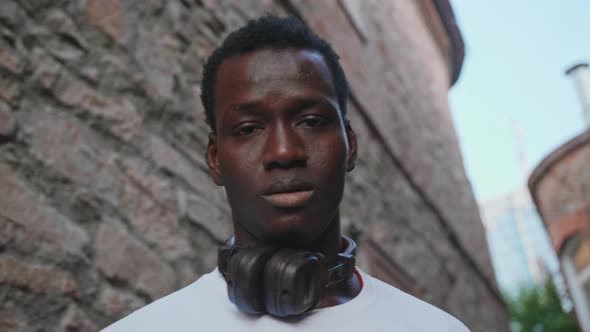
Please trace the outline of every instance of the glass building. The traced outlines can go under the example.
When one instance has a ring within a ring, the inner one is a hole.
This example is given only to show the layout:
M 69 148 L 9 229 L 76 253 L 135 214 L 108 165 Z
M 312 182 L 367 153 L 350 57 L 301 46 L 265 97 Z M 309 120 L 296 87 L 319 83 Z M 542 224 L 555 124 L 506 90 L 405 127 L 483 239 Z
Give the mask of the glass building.
M 524 187 L 514 192 L 480 203 L 480 209 L 485 228 L 488 245 L 491 255 L 497 282 L 502 292 L 509 296 L 516 295 L 522 287 L 541 285 L 550 277 L 559 274 L 559 266 L 557 258 L 551 246 L 548 236 L 527 189 Z

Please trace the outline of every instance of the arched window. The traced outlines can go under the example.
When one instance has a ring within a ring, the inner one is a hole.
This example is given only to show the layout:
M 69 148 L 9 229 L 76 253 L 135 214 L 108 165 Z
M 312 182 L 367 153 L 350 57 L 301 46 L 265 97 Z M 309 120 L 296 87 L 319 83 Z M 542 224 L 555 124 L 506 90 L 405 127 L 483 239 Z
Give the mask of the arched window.
M 590 238 L 577 234 L 567 241 L 563 249 L 560 257 L 566 281 L 569 288 L 579 322 L 584 331 L 590 330 Z

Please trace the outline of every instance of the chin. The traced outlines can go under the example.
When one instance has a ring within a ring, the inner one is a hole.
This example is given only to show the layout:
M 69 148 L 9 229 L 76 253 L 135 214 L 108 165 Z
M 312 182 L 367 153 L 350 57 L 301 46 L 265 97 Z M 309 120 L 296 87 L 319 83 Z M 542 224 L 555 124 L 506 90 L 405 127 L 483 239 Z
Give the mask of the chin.
M 258 238 L 264 242 L 275 246 L 297 248 L 303 247 L 321 235 L 322 231 L 320 228 L 316 229 L 299 218 L 282 218 L 273 220 L 262 229 Z

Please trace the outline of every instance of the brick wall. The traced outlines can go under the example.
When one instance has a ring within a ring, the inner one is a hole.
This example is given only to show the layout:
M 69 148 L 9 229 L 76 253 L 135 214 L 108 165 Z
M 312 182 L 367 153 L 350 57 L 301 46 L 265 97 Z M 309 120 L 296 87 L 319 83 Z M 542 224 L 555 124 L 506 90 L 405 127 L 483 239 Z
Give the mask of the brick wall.
M 575 233 L 590 228 L 590 175 L 587 170 L 590 163 L 590 130 L 586 130 L 558 148 L 540 163 L 530 177 L 529 186 L 535 198 L 537 207 L 542 216 L 552 242 L 557 252 L 561 251 L 565 242 Z
M 475 331 L 502 331 L 507 329 L 506 311 L 496 292 L 480 219 L 464 169 L 447 102 L 451 70 L 416 1 L 358 2 L 363 23 L 359 32 L 341 2 L 316 1 L 80 0 L 3 0 L 0 22 L 0 331 L 59 330 L 94 331 L 146 304 L 189 283 L 215 267 L 216 248 L 231 232 L 230 214 L 223 191 L 209 179 L 203 157 L 208 129 L 198 95 L 202 63 L 225 34 L 262 13 L 297 14 L 332 43 L 340 54 L 351 84 L 350 117 L 360 141 L 359 163 L 349 178 L 343 208 L 345 231 L 355 233 L 361 243 L 372 243 L 372 250 L 395 264 L 420 297 L 456 315 Z M 360 264 L 371 268 L 371 260 L 363 257 L 361 244 Z

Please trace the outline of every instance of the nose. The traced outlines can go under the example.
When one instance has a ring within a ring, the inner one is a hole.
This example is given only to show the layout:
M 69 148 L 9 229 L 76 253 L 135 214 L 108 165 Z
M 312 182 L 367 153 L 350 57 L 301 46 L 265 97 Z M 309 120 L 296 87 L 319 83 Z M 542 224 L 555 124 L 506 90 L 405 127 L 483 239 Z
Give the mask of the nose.
M 287 124 L 279 124 L 270 128 L 270 132 L 265 143 L 265 148 L 263 158 L 264 166 L 266 170 L 278 169 L 286 169 L 294 167 L 305 167 L 308 158 L 304 144 L 300 136 Z

